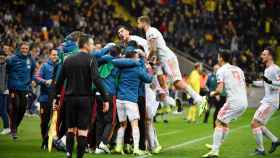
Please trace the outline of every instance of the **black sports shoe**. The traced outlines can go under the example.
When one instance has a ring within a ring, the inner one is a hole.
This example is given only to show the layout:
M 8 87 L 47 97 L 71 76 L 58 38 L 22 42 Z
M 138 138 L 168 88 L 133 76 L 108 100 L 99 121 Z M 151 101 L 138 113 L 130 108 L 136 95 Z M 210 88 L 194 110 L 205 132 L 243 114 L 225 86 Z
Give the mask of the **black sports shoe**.
M 44 138 L 42 143 L 41 146 L 41 150 L 47 150 L 48 148 L 48 137 Z
M 13 140 L 17 140 L 18 138 L 17 134 L 15 133 L 11 133 L 11 136 Z
M 266 156 L 265 151 L 262 151 L 258 149 L 255 149 L 255 155 L 261 156 L 265 156 L 265 154 Z
M 41 150 L 47 150 L 48 148 L 48 146 L 47 145 L 42 143 L 41 148 Z
M 269 153 L 273 153 L 277 148 L 279 145 L 280 147 L 280 141 L 279 140 L 276 142 L 272 142 L 271 149 L 270 148 Z

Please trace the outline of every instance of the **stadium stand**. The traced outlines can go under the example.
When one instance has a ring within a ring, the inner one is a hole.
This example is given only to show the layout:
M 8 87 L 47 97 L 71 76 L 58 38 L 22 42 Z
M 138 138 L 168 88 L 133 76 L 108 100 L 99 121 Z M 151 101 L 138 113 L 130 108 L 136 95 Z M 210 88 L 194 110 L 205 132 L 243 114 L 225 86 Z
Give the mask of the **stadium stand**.
M 275 0 L 233 0 L 160 0 L 156 1 L 150 0 L 137 1 L 137 0 L 128 1 L 124 0 L 119 0 L 119 3 L 129 10 L 131 14 L 135 16 L 146 15 L 153 18 L 153 26 L 159 28 L 167 40 L 169 45 L 203 61 L 209 65 L 214 65 L 216 59 L 216 55 L 220 48 L 229 50 L 233 53 L 235 63 L 242 68 L 246 72 L 250 79 L 254 78 L 258 75 L 250 72 L 261 72 L 259 61 L 254 59 L 260 55 L 260 53 L 264 46 L 269 45 L 273 47 L 279 55 L 280 51 L 279 38 L 280 29 L 279 25 L 280 21 L 278 10 L 280 6 L 279 1 Z

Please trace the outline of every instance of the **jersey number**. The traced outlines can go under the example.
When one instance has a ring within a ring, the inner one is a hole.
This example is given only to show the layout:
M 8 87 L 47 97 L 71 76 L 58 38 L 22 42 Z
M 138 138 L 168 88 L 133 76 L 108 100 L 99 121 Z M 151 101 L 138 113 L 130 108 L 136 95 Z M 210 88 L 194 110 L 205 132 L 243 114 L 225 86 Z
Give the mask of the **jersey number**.
M 241 81 L 241 77 L 239 72 L 237 71 L 232 71 L 233 76 L 236 80 Z

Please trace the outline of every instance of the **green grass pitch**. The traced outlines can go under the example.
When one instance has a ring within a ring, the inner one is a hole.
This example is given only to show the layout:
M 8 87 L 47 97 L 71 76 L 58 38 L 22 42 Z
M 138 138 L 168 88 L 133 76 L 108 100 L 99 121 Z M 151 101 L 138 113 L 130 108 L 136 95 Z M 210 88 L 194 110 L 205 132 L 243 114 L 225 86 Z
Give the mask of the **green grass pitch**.
M 183 120 L 181 115 L 170 115 L 168 125 L 161 122 L 156 123 L 157 130 L 160 142 L 163 147 L 163 150 L 160 154 L 151 156 L 155 158 L 199 158 L 199 157 L 209 151 L 205 148 L 204 144 L 212 142 L 212 135 L 213 131 L 211 123 L 205 124 L 189 124 Z M 25 118 L 19 129 L 19 139 L 13 142 L 9 136 L 0 136 L 0 158 L 61 158 L 66 157 L 64 153 L 54 151 L 50 153 L 40 150 L 41 141 L 40 134 L 39 118 Z M 250 128 L 250 121 L 256 109 L 248 109 L 245 114 L 236 121 L 232 122 L 231 126 L 231 130 L 229 134 L 221 148 L 220 155 L 221 158 L 257 158 L 257 156 L 252 156 L 250 155 L 254 150 L 256 146 L 255 141 Z M 280 112 L 276 112 L 273 117 L 269 122 L 267 126 L 276 135 L 280 137 Z M 120 155 L 102 155 L 86 154 L 84 158 L 89 158 L 93 157 L 98 158 L 109 158 L 136 157 L 131 155 L 122 156 Z M 274 154 L 269 154 L 264 157 L 271 158 L 280 158 L 280 147 Z M 264 139 L 266 151 L 269 150 L 271 144 L 270 140 Z

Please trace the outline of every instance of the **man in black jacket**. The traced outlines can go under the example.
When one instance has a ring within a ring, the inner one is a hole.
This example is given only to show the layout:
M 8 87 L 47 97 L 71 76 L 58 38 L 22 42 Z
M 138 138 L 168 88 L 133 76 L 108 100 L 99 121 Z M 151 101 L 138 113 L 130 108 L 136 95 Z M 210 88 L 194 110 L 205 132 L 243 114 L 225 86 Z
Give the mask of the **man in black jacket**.
M 86 143 L 87 145 L 86 139 L 88 132 L 88 128 L 90 121 L 91 109 L 93 93 L 92 90 L 92 82 L 94 85 L 101 94 L 103 101 L 103 112 L 107 112 L 109 108 L 108 95 L 105 90 L 99 76 L 96 59 L 88 54 L 93 50 L 94 43 L 92 38 L 88 35 L 82 35 L 79 41 L 80 52 L 66 59 L 62 67 L 62 71 L 57 82 L 56 89 L 58 95 L 60 91 L 63 84 L 64 85 L 65 91 L 65 97 L 66 119 L 67 133 L 66 142 L 67 158 L 71 158 L 74 141 L 75 134 L 77 133 L 77 144 L 78 142 L 77 151 L 77 157 L 82 158 L 84 154 Z

